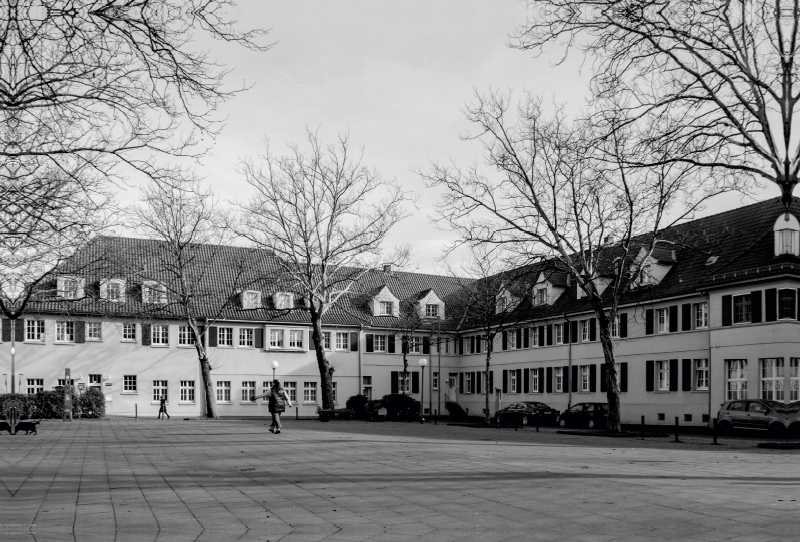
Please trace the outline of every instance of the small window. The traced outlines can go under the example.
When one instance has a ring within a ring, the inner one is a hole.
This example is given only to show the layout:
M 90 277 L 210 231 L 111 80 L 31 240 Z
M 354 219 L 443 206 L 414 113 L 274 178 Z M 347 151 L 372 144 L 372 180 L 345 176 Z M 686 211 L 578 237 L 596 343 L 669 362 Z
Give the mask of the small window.
M 261 292 L 257 291 L 243 291 L 242 294 L 242 309 L 261 309 Z
M 412 336 L 409 341 L 409 352 L 414 353 L 421 353 L 422 349 L 422 337 L 416 336 Z
M 284 381 L 283 386 L 291 402 L 297 402 L 297 383 L 294 381 Z
M 168 381 L 164 380 L 153 380 L 153 402 L 159 402 L 163 395 L 165 401 L 168 401 Z
M 218 346 L 225 347 L 233 347 L 233 327 L 218 327 Z
M 695 329 L 706 328 L 708 327 L 708 304 L 709 303 L 705 302 L 693 304 L 694 317 L 694 321 Z
M 661 309 L 656 309 L 656 313 L 657 333 L 664 333 L 668 332 L 668 311 L 665 307 Z
M 254 328 L 239 328 L 239 347 L 246 348 L 252 348 L 254 345 Z
M 733 297 L 733 319 L 734 323 L 749 323 L 751 320 L 751 294 L 746 294 Z
M 390 315 L 390 316 L 394 314 L 394 303 L 391 301 L 379 301 L 379 315 Z
M 345 332 L 336 332 L 336 350 L 349 350 L 349 333 Z
M 27 394 L 31 395 L 33 394 L 40 393 L 44 393 L 44 379 L 27 379 Z
M 693 359 L 694 369 L 694 389 L 698 391 L 708 391 L 709 387 L 709 364 L 708 359 Z
M 323 348 L 326 350 L 331 350 L 331 332 L 327 331 L 323 332 L 322 331 L 323 344 Z
M 439 389 L 439 373 L 437 372 L 432 372 L 431 383 L 432 388 L 434 391 Z
M 747 396 L 747 359 L 729 359 L 725 361 L 726 365 L 726 400 L 745 399 Z
M 88 322 L 86 325 L 86 339 L 93 341 L 102 341 L 102 322 Z
M 274 301 L 276 309 L 282 309 L 286 310 L 294 308 L 294 296 L 292 293 L 284 292 L 279 292 L 274 295 Z
M 280 329 L 270 329 L 270 348 L 284 348 L 284 331 Z
M 668 360 L 662 360 L 656 362 L 657 370 L 657 382 L 658 384 L 657 389 L 660 391 L 669 391 L 670 375 L 670 364 Z
M 780 254 L 794 254 L 794 241 L 797 234 L 794 230 L 788 229 L 779 230 Z
M 684 414 L 684 421 L 687 422 L 692 422 L 692 414 Z
M 231 381 L 216 381 L 216 396 L 217 402 L 224 403 L 231 403 Z
M 439 304 L 426 304 L 425 311 L 426 317 L 433 318 L 439 318 Z
M 374 335 L 374 352 L 386 352 L 387 335 Z
M 80 280 L 75 278 L 62 278 L 62 289 L 61 296 L 65 299 L 73 300 L 78 299 L 79 295 Z
M 535 327 L 530 329 L 531 337 L 531 345 L 535 347 L 535 346 L 539 346 L 539 334 L 537 328 L 536 329 Z
M 167 302 L 166 290 L 165 286 L 156 282 L 149 281 L 142 284 L 142 300 L 144 303 L 157 304 L 163 304 Z
M 304 382 L 304 403 L 317 403 L 317 382 Z
M 555 392 L 564 393 L 563 368 L 561 367 L 555 367 L 554 370 L 555 388 Z
M 131 393 L 135 393 L 138 391 L 137 386 L 137 375 L 123 375 L 123 392 Z
M 472 373 L 468 372 L 465 375 L 465 386 L 464 393 L 472 393 L 473 388 L 472 377 Z M 510 393 L 516 393 L 516 372 L 511 370 L 512 379 L 510 383 Z
M 303 330 L 289 330 L 289 348 L 303 349 L 303 337 L 304 333 Z
M 532 393 L 540 393 L 539 371 L 537 369 L 533 369 L 529 371 L 530 375 L 530 389 Z
M 187 403 L 195 403 L 195 380 L 181 380 L 180 383 L 180 402 Z
M 242 402 L 253 402 L 255 398 L 255 381 L 243 381 L 242 383 L 241 398 Z
M 179 339 L 178 344 L 181 346 L 191 346 L 195 345 L 195 339 L 190 327 L 188 326 L 179 326 Z
M 45 338 L 45 322 L 42 320 L 32 320 L 28 319 L 25 320 L 26 332 L 25 340 L 35 342 L 44 342 Z
M 535 295 L 536 305 L 540 305 L 547 304 L 548 300 L 547 291 L 547 287 L 537 288 L 535 291 Z
M 136 323 L 123 323 L 123 330 L 122 341 L 137 341 L 136 334 Z
M 581 389 L 582 392 L 590 392 L 590 366 L 585 365 L 580 367 Z
M 101 385 L 102 375 L 98 374 L 90 374 L 89 377 L 89 387 L 100 389 Z
M 106 285 L 106 300 L 113 302 L 117 302 L 122 301 L 123 297 L 123 284 L 118 281 L 109 281 Z
M 337 384 L 337 382 L 333 382 L 331 383 L 332 387 L 333 403 L 336 404 L 338 403 Z
M 56 336 L 55 341 L 61 343 L 74 343 L 74 322 L 70 321 L 56 321 Z
M 169 325 L 164 325 L 156 324 L 151 326 L 151 344 L 157 346 L 169 346 Z
M 792 289 L 781 289 L 778 293 L 778 317 L 781 319 L 795 319 L 796 315 L 796 290 Z
M 589 341 L 590 337 L 590 320 L 586 319 L 580 321 L 581 333 L 581 341 Z
M 559 323 L 554 325 L 555 343 L 556 344 L 563 344 L 563 324 Z
M 620 315 L 618 314 L 610 321 L 611 327 L 610 332 L 612 338 L 620 338 Z

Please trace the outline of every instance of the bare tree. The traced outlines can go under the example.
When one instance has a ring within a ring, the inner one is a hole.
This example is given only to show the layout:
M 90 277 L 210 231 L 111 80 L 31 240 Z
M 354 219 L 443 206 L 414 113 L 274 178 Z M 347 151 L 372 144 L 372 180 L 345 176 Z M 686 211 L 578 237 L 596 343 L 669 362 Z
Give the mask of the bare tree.
M 296 145 L 290 145 L 288 154 L 281 156 L 272 155 L 268 149 L 259 161 L 247 160 L 239 168 L 256 193 L 250 201 L 238 205 L 243 215 L 237 231 L 255 246 L 271 251 L 279 261 L 284 282 L 304 297 L 305 305 L 301 310 L 308 311 L 322 388 L 323 408 L 333 408 L 332 368 L 325 354 L 321 326 L 326 313 L 369 272 L 386 264 L 404 262 L 409 250 L 401 249 L 387 257 L 381 252 L 381 246 L 391 228 L 406 216 L 402 204 L 407 197 L 398 183 L 385 179 L 376 171 L 363 164 L 363 150 L 353 153 L 347 136 L 340 136 L 336 145 L 323 146 L 315 133 L 308 132 L 309 149 L 305 151 Z
M 620 430 L 618 386 L 611 329 L 621 296 L 636 284 L 665 227 L 689 217 L 709 197 L 732 188 L 727 177 L 707 179 L 699 176 L 697 168 L 666 160 L 659 167 L 645 168 L 629 167 L 632 152 L 643 153 L 634 125 L 620 126 L 613 117 L 606 120 L 614 126 L 605 138 L 595 137 L 589 123 L 570 123 L 559 110 L 551 119 L 542 114 L 541 100 L 528 95 L 520 102 L 516 119 L 509 112 L 511 95 L 496 93 L 477 97 L 477 102 L 467 108 L 467 118 L 479 129 L 475 138 L 483 142 L 490 171 L 484 173 L 477 165 L 465 170 L 452 166 L 435 165 L 424 175 L 430 185 L 446 189 L 439 207 L 441 220 L 458 231 L 464 243 L 500 247 L 517 258 L 519 264 L 546 260 L 573 277 L 596 314 L 607 373 L 610 430 Z M 647 150 L 655 163 L 660 155 L 672 153 L 674 149 L 655 147 Z
M 528 21 L 518 29 L 513 42 L 515 47 L 540 53 L 547 47 L 565 47 L 565 54 L 571 49 L 579 49 L 595 60 L 593 83 L 598 98 L 613 97 L 625 105 L 628 118 L 659 128 L 653 136 L 681 151 L 650 161 L 631 156 L 633 162 L 658 165 L 666 161 L 681 161 L 714 170 L 721 169 L 768 180 L 778 185 L 787 210 L 800 172 L 800 138 L 798 120 L 799 95 L 796 60 L 800 50 L 800 10 L 794 0 L 737 0 L 722 2 L 675 0 L 598 1 L 592 0 L 528 0 L 532 10 Z

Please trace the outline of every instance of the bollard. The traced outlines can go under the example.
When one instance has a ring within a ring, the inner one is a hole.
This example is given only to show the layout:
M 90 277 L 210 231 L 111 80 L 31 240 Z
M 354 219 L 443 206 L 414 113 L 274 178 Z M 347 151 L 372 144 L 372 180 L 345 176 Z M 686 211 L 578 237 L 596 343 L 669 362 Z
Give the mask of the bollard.
M 712 428 L 713 441 L 713 445 L 718 445 L 717 439 L 718 437 L 718 419 L 714 417 Z
M 677 415 L 675 418 L 675 443 L 680 442 L 679 437 L 679 418 Z
M 645 417 L 643 414 L 641 417 L 641 438 L 644 439 L 645 437 Z
M 138 404 L 135 404 L 135 421 L 138 421 Z
M 299 420 L 299 407 L 296 406 L 295 408 L 296 410 L 296 420 Z
M 438 414 L 438 410 L 434 410 L 434 425 L 437 425 Z
M 540 425 L 538 417 L 537 416 L 536 423 L 536 432 L 539 432 L 539 427 Z

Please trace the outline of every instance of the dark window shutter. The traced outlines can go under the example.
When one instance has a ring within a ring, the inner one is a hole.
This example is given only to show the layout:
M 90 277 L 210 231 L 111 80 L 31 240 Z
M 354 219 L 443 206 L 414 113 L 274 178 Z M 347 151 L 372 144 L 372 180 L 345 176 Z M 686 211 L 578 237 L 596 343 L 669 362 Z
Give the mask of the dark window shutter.
M 422 352 L 424 354 L 430 354 L 430 338 L 426 336 L 427 337 L 423 337 Z
M 572 373 L 571 377 L 572 383 L 572 392 L 577 392 L 578 390 L 579 379 L 578 378 L 578 366 L 573 364 L 572 369 Z
M 539 371 L 538 378 L 538 383 L 539 389 L 538 387 L 538 392 L 541 393 L 544 391 L 545 381 L 545 372 L 544 368 L 539 367 L 541 368 L 535 369 Z
M 654 391 L 654 381 L 655 377 L 654 366 L 654 360 L 646 360 L 646 391 L 650 392 Z
M 149 346 L 151 343 L 151 324 L 141 324 L 142 334 L 142 346 Z M 215 329 L 214 327 L 210 329 Z
M 530 346 L 530 334 L 531 328 L 530 328 L 525 327 L 523 331 L 523 347 L 525 348 L 529 348 Z
M 751 292 L 751 323 L 758 323 L 762 322 L 762 294 L 761 290 Z
M 411 373 L 412 381 L 412 393 L 415 394 L 419 393 L 420 381 L 420 377 L 419 379 L 420 374 L 418 371 L 414 371 Z
M 522 369 L 518 369 L 516 370 L 517 388 L 517 393 L 520 393 L 522 389 L 522 382 L 521 384 L 522 376 Z
M 391 394 L 395 394 L 399 393 L 399 372 L 397 371 L 391 371 Z
M 476 351 L 475 342 L 475 336 L 470 336 L 470 349 L 469 353 L 473 355 Z
M 459 393 L 462 394 L 464 393 L 464 373 L 459 373 Z
M 690 303 L 685 303 L 687 304 L 682 304 L 681 308 L 682 312 L 682 331 L 687 331 L 692 329 L 692 321 L 691 323 L 692 318 L 691 307 L 692 307 Z
M 463 337 L 459 337 L 458 342 L 459 355 L 463 355 L 464 351 L 464 339 Z
M 482 351 L 482 337 L 480 336 L 476 336 L 476 353 L 481 353 Z
M 545 387 L 546 393 L 552 393 L 553 389 L 553 374 L 552 367 L 547 367 L 546 370 L 546 385 Z
M 669 307 L 669 332 L 678 332 L 678 306 L 674 305 Z
M 732 295 L 722 295 L 722 326 L 732 326 Z
M 563 343 L 567 345 L 570 341 L 570 334 L 571 322 L 564 322 L 562 325 Z
M 569 389 L 569 383 L 570 379 L 569 370 L 569 366 L 563 366 L 562 368 L 563 386 L 562 391 L 566 393 Z
M 502 334 L 502 350 L 507 350 L 508 348 L 508 342 L 507 331 L 503 331 Z
M 256 328 L 254 334 L 254 345 L 256 349 L 264 349 L 264 328 Z
M 596 318 L 591 318 L 590 321 L 590 341 L 595 341 L 597 340 L 596 325 Z
M 539 326 L 538 329 L 538 346 L 545 346 L 545 327 L 543 326 Z
M 578 320 L 570 322 L 570 339 L 572 343 L 576 343 L 580 340 L 579 331 L 579 323 Z
M 11 319 L 2 319 L 2 342 L 11 342 Z
M 209 347 L 216 347 L 218 346 L 218 342 L 217 327 L 210 327 L 209 330 Z
M 370 353 L 374 351 L 374 334 L 367 334 L 365 335 L 366 339 L 365 352 Z
M 471 393 L 477 393 L 477 375 L 480 374 L 476 372 L 472 372 L 471 385 Z
M 502 390 L 504 394 L 509 392 L 508 391 L 508 370 L 503 370 L 503 377 Z
M 519 328 L 516 331 L 516 335 L 515 348 L 518 349 L 522 348 L 522 330 L 523 329 Z
M 530 370 L 526 367 L 523 372 L 523 392 L 526 393 L 530 393 Z
M 682 372 L 681 376 L 682 384 L 682 391 L 692 391 L 692 359 L 682 359 Z
M 553 344 L 553 326 L 554 325 L 550 324 L 546 326 L 547 334 L 547 345 L 549 346 Z
M 263 348 L 264 332 L 263 328 L 257 328 L 255 331 L 255 348 Z M 206 333 L 205 335 L 206 326 L 197 326 L 198 332 L 200 336 L 199 340 L 204 347 L 206 343 Z M 198 339 L 196 336 L 195 338 L 196 342 Z
M 777 291 L 775 288 L 765 289 L 764 299 L 765 303 L 764 319 L 766 322 L 777 321 Z M 752 297 L 751 300 L 752 303 Z
M 476 375 L 475 383 L 476 389 L 476 393 L 481 395 L 482 391 L 482 379 L 481 377 L 483 373 L 479 371 L 479 372 L 475 373 Z
M 85 337 L 86 323 L 85 321 L 74 321 L 74 330 L 75 334 L 74 337 L 76 343 L 85 343 L 86 341 Z M 17 330 L 21 326 L 19 321 L 16 322 Z M 18 336 L 18 332 L 14 334 Z
M 679 375 L 678 376 L 679 366 L 678 359 L 671 359 L 670 362 L 670 384 L 669 382 L 670 391 L 678 391 L 678 387 Z
M 409 340 L 408 336 L 402 336 L 401 339 L 401 353 L 406 354 L 407 354 L 409 350 L 409 346 L 408 342 Z
M 596 364 L 592 364 L 591 366 L 590 364 L 590 392 L 596 392 L 597 386 L 596 388 L 597 372 L 597 366 Z
M 619 386 L 620 392 L 628 392 L 628 362 L 624 362 L 619 364 L 620 365 L 620 369 L 618 377 L 619 379 Z
M 390 334 L 387 338 L 387 347 L 388 353 L 394 353 L 396 352 L 395 341 L 395 336 Z
M 628 320 L 627 313 L 619 313 L 619 318 L 620 338 L 626 338 L 628 335 Z
M 600 392 L 607 392 L 607 368 L 605 363 L 600 364 Z
M 647 309 L 645 315 L 646 313 L 646 334 L 651 336 L 654 332 L 654 309 Z
M 24 342 L 25 338 L 25 328 L 26 324 L 24 319 L 17 319 L 15 322 L 15 341 L 20 343 Z
M 489 371 L 489 386 L 490 390 L 488 390 L 492 393 L 494 393 L 494 388 L 493 377 L 494 371 Z

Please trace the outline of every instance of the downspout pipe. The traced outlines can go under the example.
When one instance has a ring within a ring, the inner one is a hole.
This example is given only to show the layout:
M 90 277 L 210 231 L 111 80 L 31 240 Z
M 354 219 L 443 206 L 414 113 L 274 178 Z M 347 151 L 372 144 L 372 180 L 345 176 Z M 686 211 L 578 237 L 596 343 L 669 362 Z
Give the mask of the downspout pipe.
M 568 382 L 568 409 L 571 408 L 572 392 L 573 385 L 572 381 L 572 347 L 573 339 L 570 333 L 568 344 L 568 375 L 566 378 L 562 378 L 562 382 Z M 567 326 L 570 326 L 570 321 L 568 318 L 567 313 L 563 313 L 563 317 L 565 320 Z M 564 334 L 562 329 L 562 338 L 563 340 Z
M 363 362 L 362 355 L 364 348 L 362 341 L 364 333 L 364 325 L 360 323 L 359 337 L 358 360 L 358 373 L 357 392 L 358 396 L 363 394 Z
M 708 418 L 709 427 L 713 427 L 713 421 L 711 416 L 712 410 L 712 353 L 711 330 L 711 317 L 710 292 L 700 292 L 702 296 L 706 298 L 708 306 L 708 317 L 709 319 L 707 328 L 708 344 Z M 723 399 L 724 397 L 724 391 L 725 385 L 723 381 L 722 390 L 723 388 Z M 725 370 L 723 366 L 723 375 Z

